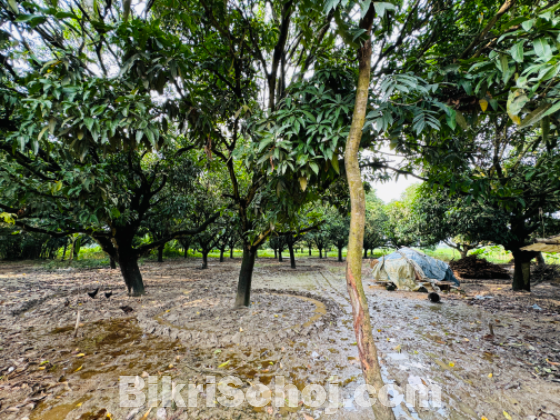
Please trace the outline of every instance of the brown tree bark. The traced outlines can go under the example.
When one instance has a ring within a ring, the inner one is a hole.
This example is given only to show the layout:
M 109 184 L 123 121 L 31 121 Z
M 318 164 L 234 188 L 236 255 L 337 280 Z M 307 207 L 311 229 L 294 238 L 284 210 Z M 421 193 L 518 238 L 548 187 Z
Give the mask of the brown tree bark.
M 351 205 L 351 217 L 346 269 L 347 286 L 351 301 L 353 316 L 353 326 L 355 331 L 362 370 L 366 383 L 372 386 L 378 391 L 384 386 L 375 343 L 373 337 L 367 301 L 362 284 L 362 254 L 365 220 L 365 198 L 358 158 L 360 142 L 366 114 L 371 73 L 371 58 L 372 54 L 371 35 L 371 30 L 375 12 L 372 4 L 367 12 L 360 22 L 360 27 L 366 30 L 367 38 L 358 50 L 359 72 L 355 104 L 350 131 L 345 150 L 345 166 L 349 186 Z M 392 408 L 383 406 L 378 400 L 372 408 L 376 419 L 385 420 L 395 420 Z

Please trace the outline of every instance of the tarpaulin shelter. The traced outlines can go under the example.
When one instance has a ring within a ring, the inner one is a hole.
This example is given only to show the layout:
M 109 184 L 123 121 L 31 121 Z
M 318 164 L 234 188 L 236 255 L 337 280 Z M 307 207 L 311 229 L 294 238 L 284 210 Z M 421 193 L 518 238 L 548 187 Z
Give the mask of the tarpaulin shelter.
M 448 264 L 440 260 L 430 257 L 423 253 L 409 248 L 402 248 L 397 251 L 372 262 L 372 277 L 377 281 L 392 282 L 401 290 L 415 291 L 431 285 L 434 290 L 438 290 L 438 282 L 446 282 L 451 283 L 458 287 L 460 283 L 455 277 Z
M 529 251 L 553 252 L 560 252 L 560 235 L 559 235 L 548 238 L 540 239 L 535 240 L 538 241 L 531 245 L 521 248 L 522 250 Z

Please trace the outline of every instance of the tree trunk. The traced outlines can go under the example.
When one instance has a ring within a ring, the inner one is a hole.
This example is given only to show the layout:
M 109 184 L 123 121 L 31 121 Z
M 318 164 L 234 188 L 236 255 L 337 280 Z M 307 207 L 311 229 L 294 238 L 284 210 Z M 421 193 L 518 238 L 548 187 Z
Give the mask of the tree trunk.
M 546 262 L 542 254 L 543 253 L 539 251 L 536 256 L 537 261 L 538 265 L 538 266 L 542 267 L 546 266 Z
M 368 249 L 364 248 L 364 253 L 363 258 L 366 259 L 367 259 L 367 250 Z
M 461 259 L 466 258 L 469 250 L 464 248 L 460 249 L 459 250 L 460 253 Z
M 70 251 L 70 255 L 69 260 L 72 261 L 73 261 L 74 255 L 73 249 L 74 251 L 75 238 L 72 237 L 71 242 Z
M 312 251 L 311 247 L 308 248 L 309 254 L 310 258 L 312 255 Z
M 225 249 L 221 248 L 223 249 L 220 249 L 220 258 L 219 262 L 221 263 L 224 262 L 224 253 Z
M 80 235 L 74 242 L 72 249 L 73 259 L 75 259 L 77 261 L 79 258 L 79 252 L 81 248 L 82 237 Z
M 293 246 L 288 243 L 289 252 L 290 258 L 291 267 L 292 269 L 296 269 L 296 265 L 294 251 Z
M 239 277 L 237 294 L 234 308 L 250 307 L 250 297 L 252 277 L 257 250 L 255 249 L 250 249 L 247 245 L 243 244 L 243 257 Z
M 318 248 L 319 250 L 319 258 L 322 259 L 323 258 L 322 255 L 322 248 Z
M 119 264 L 123 278 L 127 287 L 129 294 L 132 294 L 132 296 L 139 296 L 145 294 L 145 291 L 141 273 L 139 269 L 137 257 L 132 256 L 123 260 L 122 256 L 119 260 Z
M 274 249 L 274 258 L 277 259 L 278 258 L 277 251 L 278 250 Z
M 188 247 L 185 247 L 184 250 L 184 258 L 188 258 Z
M 158 257 L 157 261 L 159 262 L 163 262 L 163 254 L 164 246 L 161 246 L 157 248 L 158 253 Z
M 344 248 L 340 247 L 338 249 L 338 261 L 341 262 L 343 261 L 342 257 L 342 253 L 343 249 Z
M 365 29 L 367 38 L 358 50 L 359 68 L 359 74 L 355 104 L 350 131 L 346 145 L 344 159 L 350 195 L 351 207 L 351 216 L 349 240 L 347 248 L 346 280 L 353 313 L 353 322 L 362 370 L 366 383 L 374 387 L 378 391 L 384 386 L 376 348 L 373 336 L 367 301 L 362 284 L 362 252 L 365 221 L 365 197 L 358 158 L 360 143 L 368 101 L 368 92 L 370 81 L 370 73 L 372 49 L 371 44 L 371 29 L 375 13 L 373 5 L 370 5 L 369 10 L 360 21 L 360 28 Z M 371 407 L 375 418 L 381 420 L 395 420 L 392 409 L 378 402 Z
M 208 259 L 207 259 L 209 251 L 205 250 L 202 250 L 202 269 L 207 269 L 208 267 Z
M 523 290 L 530 291 L 530 261 L 536 256 L 535 252 L 527 251 L 523 251 L 519 250 L 512 251 L 514 259 L 514 274 L 512 284 L 512 289 L 515 291 Z
M 278 258 L 279 262 L 283 262 L 282 250 L 280 247 L 278 250 Z
M 230 259 L 233 259 L 234 257 L 234 248 L 232 248 L 234 247 L 230 248 Z
M 63 254 L 61 261 L 64 261 L 65 259 L 68 245 L 67 243 L 64 245 Z
M 116 264 L 115 260 L 111 257 L 110 258 L 110 269 L 116 269 Z

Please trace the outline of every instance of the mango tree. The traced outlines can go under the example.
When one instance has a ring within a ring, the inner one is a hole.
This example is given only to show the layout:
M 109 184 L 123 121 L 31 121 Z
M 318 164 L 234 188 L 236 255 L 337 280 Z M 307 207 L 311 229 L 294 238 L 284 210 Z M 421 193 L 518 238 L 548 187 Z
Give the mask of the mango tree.
M 78 4 L 70 3 L 51 8 L 28 2 L 17 6 L 11 1 L 9 7 L 0 9 L 2 19 L 12 31 L 2 33 L 2 52 L 6 70 L 0 74 L 0 103 L 3 123 L 0 134 L 0 147 L 3 162 L 0 183 L 2 194 L 1 209 L 14 215 L 14 224 L 24 230 L 59 237 L 80 233 L 89 235 L 119 264 L 127 289 L 134 295 L 144 294 L 144 287 L 137 261 L 140 255 L 173 239 L 197 233 L 218 217 L 219 213 L 197 226 L 193 226 L 187 221 L 158 239 L 139 245 L 137 234 L 150 219 L 159 218 L 161 213 L 181 199 L 188 208 L 191 204 L 190 192 L 196 182 L 198 170 L 172 131 L 177 112 L 171 103 L 156 100 L 147 89 L 135 89 L 130 77 L 113 74 L 123 63 L 121 53 L 114 38 L 121 26 L 127 26 L 118 10 L 111 10 L 111 4 L 100 5 L 92 16 Z M 180 171 L 191 180 L 180 185 L 171 183 L 171 174 Z

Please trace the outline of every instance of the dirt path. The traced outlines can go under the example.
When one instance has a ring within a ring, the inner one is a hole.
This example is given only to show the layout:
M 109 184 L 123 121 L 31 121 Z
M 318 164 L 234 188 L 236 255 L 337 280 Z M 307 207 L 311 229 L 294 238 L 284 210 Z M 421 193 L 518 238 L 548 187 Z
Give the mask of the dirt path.
M 251 418 L 323 418 L 353 420 L 370 418 L 370 410 L 358 406 L 353 393 L 362 384 L 341 262 L 307 259 L 299 261 L 298 270 L 291 270 L 288 264 L 260 258 L 256 265 L 252 308 L 244 311 L 231 311 L 240 261 L 210 262 L 210 270 L 198 270 L 199 262 L 178 260 L 141 266 L 149 294 L 142 299 L 128 299 L 117 271 L 105 270 L 45 272 L 22 263 L 0 265 L 0 418 L 9 420 L 102 419 L 109 413 L 113 419 L 140 419 L 148 410 L 149 400 L 137 409 L 119 407 L 119 376 L 137 376 L 148 382 L 148 376 L 157 378 L 160 390 L 164 376 L 175 382 L 205 385 L 197 407 L 154 408 L 146 418 L 246 419 Z M 403 401 L 394 409 L 400 419 L 504 419 L 560 419 L 560 318 L 555 309 L 560 301 L 546 286 L 512 301 L 505 282 L 466 283 L 467 295 L 444 295 L 442 305 L 431 304 L 419 293 L 389 292 L 376 286 L 368 286 L 368 296 L 386 381 L 404 389 L 407 384 L 423 384 L 433 391 L 441 388 L 441 407 L 431 407 L 425 397 L 413 405 Z M 321 407 L 309 408 L 297 401 L 294 407 L 253 407 L 245 403 L 239 407 L 205 407 L 208 397 L 207 376 L 219 378 L 229 375 L 242 379 L 239 388 L 245 392 L 259 382 L 272 387 L 276 376 L 283 376 L 300 391 L 314 383 L 329 389 L 330 384 L 338 384 L 340 401 L 327 401 Z M 100 287 L 95 300 L 84 293 Z M 80 313 L 80 327 L 74 332 L 78 309 Z M 126 305 L 133 310 L 126 314 L 119 308 Z M 112 291 L 110 299 L 103 294 Z

